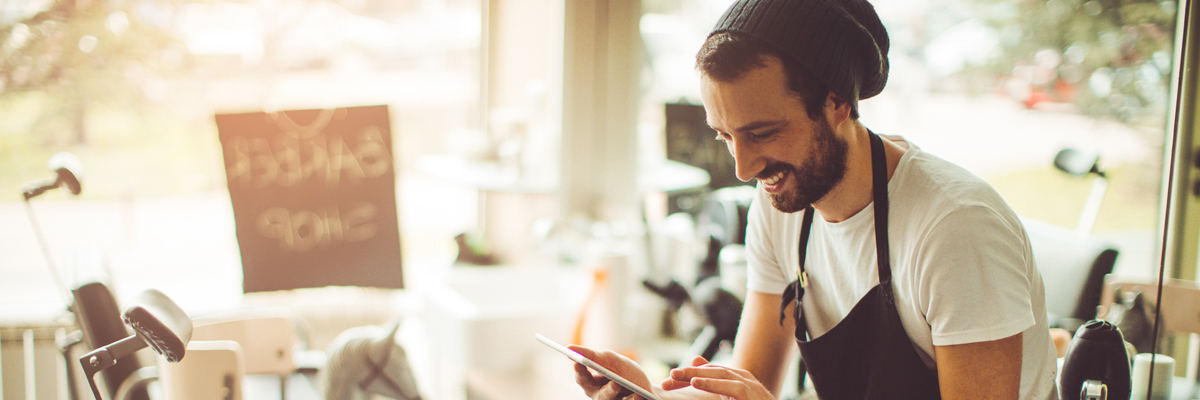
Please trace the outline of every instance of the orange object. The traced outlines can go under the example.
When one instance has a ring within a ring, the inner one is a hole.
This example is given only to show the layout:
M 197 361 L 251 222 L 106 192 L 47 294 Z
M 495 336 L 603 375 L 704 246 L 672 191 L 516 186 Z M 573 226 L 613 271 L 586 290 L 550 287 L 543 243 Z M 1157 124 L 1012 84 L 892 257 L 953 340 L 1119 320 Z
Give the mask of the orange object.
M 584 328 L 588 311 L 592 306 L 599 294 L 603 289 L 607 282 L 608 274 L 608 269 L 601 267 L 593 268 L 593 281 L 591 289 L 579 313 L 573 333 L 571 343 L 573 344 L 582 345 L 583 328 Z

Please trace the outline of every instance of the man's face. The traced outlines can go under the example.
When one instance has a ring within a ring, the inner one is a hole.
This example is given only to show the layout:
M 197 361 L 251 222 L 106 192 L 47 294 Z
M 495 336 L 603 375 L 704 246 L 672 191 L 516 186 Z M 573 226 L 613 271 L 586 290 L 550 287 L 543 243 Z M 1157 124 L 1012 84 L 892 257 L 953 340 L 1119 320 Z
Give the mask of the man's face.
M 769 195 L 775 209 L 789 213 L 799 211 L 826 196 L 842 180 L 846 170 L 847 142 L 835 134 L 826 118 L 811 119 L 805 110 L 804 104 L 787 89 L 787 82 L 782 64 L 776 57 L 765 57 L 766 67 L 749 71 L 732 82 L 721 82 L 702 76 L 701 93 L 709 125 L 718 132 L 718 140 L 723 140 L 735 160 L 737 177 L 744 182 L 755 178 Z

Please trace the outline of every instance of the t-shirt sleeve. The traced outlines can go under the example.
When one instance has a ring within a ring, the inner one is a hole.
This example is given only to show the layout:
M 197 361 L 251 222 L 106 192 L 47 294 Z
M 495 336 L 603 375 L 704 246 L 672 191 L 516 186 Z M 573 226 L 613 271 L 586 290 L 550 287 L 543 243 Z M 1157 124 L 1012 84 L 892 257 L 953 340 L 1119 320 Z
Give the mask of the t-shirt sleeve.
M 771 207 L 769 200 L 762 189 L 757 189 L 756 194 L 748 209 L 746 239 L 746 248 L 748 268 L 747 285 L 749 290 L 759 292 L 773 294 L 782 294 L 789 282 L 789 278 L 780 267 L 780 262 L 777 257 L 776 244 L 771 240 L 777 236 L 766 233 L 778 228 L 771 225 L 781 223 L 779 218 L 771 218 L 763 207 Z
M 921 250 L 924 273 L 920 281 L 919 300 L 931 329 L 933 345 L 951 345 L 995 340 L 1005 338 L 1024 331 L 1035 324 L 1031 301 L 1033 278 L 1032 261 L 1027 250 L 1027 240 L 1018 222 L 1006 219 L 988 206 L 969 205 L 957 209 L 947 215 L 933 227 Z

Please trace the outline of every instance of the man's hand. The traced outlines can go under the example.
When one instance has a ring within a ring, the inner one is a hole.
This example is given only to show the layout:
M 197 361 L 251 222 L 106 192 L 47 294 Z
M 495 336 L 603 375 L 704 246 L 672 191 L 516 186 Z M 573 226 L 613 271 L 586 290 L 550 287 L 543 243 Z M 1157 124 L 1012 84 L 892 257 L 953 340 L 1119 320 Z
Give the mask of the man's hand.
M 670 377 L 663 381 L 661 385 L 663 389 L 670 390 L 682 389 L 689 386 L 702 391 L 718 395 L 723 399 L 749 400 L 766 399 L 775 400 L 774 395 L 749 372 L 745 370 L 711 364 L 701 356 L 693 357 L 690 367 L 677 368 L 671 371 Z
M 586 347 L 575 345 L 568 345 L 567 347 L 639 386 L 653 392 L 648 378 L 636 362 L 618 353 L 609 350 L 595 351 Z M 631 391 L 612 381 L 600 374 L 592 371 L 582 364 L 576 363 L 574 367 L 576 374 L 576 381 L 589 397 L 596 400 L 613 400 L 617 399 L 632 400 L 644 400 Z

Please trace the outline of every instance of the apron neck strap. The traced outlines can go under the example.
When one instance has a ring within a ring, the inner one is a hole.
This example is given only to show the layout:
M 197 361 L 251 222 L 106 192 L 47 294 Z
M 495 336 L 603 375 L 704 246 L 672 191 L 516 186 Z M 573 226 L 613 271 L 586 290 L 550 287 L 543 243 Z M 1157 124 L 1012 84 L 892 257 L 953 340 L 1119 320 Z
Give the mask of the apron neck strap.
M 881 138 L 869 130 L 872 159 L 872 192 L 874 207 L 874 224 L 876 237 L 877 265 L 880 284 L 890 289 L 884 291 L 886 296 L 891 297 L 890 284 L 891 276 L 887 222 L 888 209 L 887 186 L 887 162 Z M 780 323 L 783 323 L 786 308 L 793 300 L 797 301 L 795 316 L 798 326 L 797 332 L 806 332 L 805 320 L 801 316 L 799 302 L 807 285 L 806 261 L 807 247 L 813 219 L 814 209 L 810 204 L 805 210 L 798 249 L 798 261 L 797 278 L 784 291 L 780 311 Z
M 873 183 L 874 221 L 878 266 L 878 271 L 880 283 L 889 282 L 891 277 L 887 220 L 888 213 L 887 178 L 887 161 L 881 138 L 875 133 L 868 131 L 871 143 L 872 165 L 873 174 L 872 179 Z

